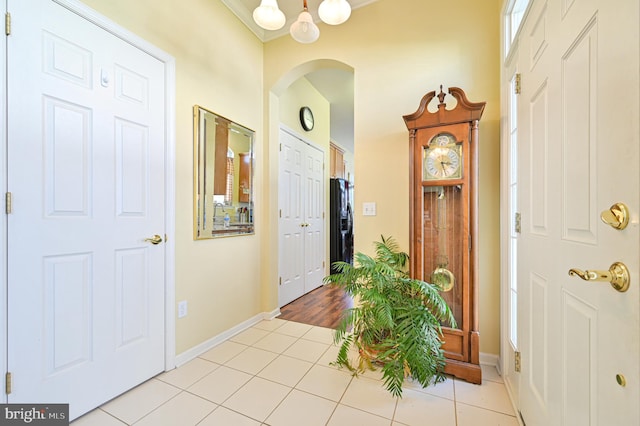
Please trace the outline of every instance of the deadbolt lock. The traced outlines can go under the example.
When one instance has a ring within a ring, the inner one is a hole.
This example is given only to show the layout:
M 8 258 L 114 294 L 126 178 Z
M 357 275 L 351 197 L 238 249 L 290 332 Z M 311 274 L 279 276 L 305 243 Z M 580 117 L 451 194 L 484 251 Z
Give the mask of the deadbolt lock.
M 601 214 L 601 220 L 615 229 L 621 230 L 625 229 L 628 224 L 629 220 L 629 213 L 628 209 L 626 205 L 622 203 L 617 203 L 613 205 L 607 210 L 604 210 Z

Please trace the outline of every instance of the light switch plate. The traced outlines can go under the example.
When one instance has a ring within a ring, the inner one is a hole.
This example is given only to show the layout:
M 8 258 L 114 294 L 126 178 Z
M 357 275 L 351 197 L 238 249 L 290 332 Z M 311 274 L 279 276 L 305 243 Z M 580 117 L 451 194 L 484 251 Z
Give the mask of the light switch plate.
M 366 202 L 364 203 L 363 204 L 363 216 L 375 216 L 376 214 L 376 203 L 374 202 Z

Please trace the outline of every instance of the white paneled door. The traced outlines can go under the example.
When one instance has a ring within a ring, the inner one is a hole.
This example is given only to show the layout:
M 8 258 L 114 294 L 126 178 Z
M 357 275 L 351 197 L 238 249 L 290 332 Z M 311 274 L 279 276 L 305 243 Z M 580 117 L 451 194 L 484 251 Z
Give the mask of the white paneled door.
M 325 245 L 324 194 L 324 155 L 322 151 L 306 143 L 290 133 L 281 129 L 280 136 L 279 207 L 280 211 L 279 230 L 279 272 L 280 276 L 279 289 L 279 306 L 282 306 L 298 298 L 321 285 L 324 274 Z
M 164 205 L 165 90 L 163 63 L 51 0 L 9 0 L 13 26 L 8 41 L 8 187 L 13 199 L 13 211 L 8 216 L 8 368 L 14 381 L 8 402 L 69 403 L 72 419 L 164 370 L 164 244 L 145 241 L 157 234 L 162 242 L 165 230 Z
M 640 165 L 639 1 L 588 0 L 584 1 L 534 0 L 518 40 L 518 68 L 522 74 L 522 91 L 518 99 L 518 185 L 522 222 L 518 251 L 518 340 L 522 356 L 519 409 L 527 426 L 548 425 L 640 425 L 640 270 L 639 266 Z M 607 281 L 606 273 L 615 262 L 625 263 L 630 273 L 630 288 L 624 292 L 617 291 Z M 600 219 L 617 202 L 629 207 L 631 220 L 626 229 L 616 229 Z

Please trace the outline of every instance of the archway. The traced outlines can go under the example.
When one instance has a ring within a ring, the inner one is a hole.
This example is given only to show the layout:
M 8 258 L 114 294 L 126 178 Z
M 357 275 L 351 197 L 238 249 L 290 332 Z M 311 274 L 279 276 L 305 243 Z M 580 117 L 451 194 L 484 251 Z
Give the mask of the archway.
M 263 141 L 263 154 L 265 158 L 265 169 L 262 175 L 266 182 L 271 183 L 265 186 L 265 194 L 263 194 L 263 202 L 265 206 L 265 224 L 264 229 L 267 234 L 263 244 L 263 252 L 268 254 L 263 263 L 263 278 L 264 302 L 271 309 L 278 304 L 279 282 L 279 223 L 278 194 L 279 150 L 279 132 L 282 121 L 280 100 L 292 84 L 308 75 L 325 71 L 329 71 L 335 74 L 343 73 L 351 78 L 351 90 L 353 90 L 354 68 L 340 61 L 328 59 L 317 59 L 298 65 L 282 75 L 268 92 L 268 99 L 265 132 L 266 137 Z M 327 241 L 325 248 L 326 270 L 328 270 L 329 246 Z M 325 185 L 328 185 L 329 176 L 327 168 Z M 328 186 L 325 187 L 326 200 L 328 203 Z M 351 108 L 353 108 L 353 94 L 351 94 Z M 328 216 L 325 225 L 328 229 Z M 273 314 L 277 314 L 280 310 L 276 309 Z M 353 126 L 353 120 L 351 116 L 351 126 Z M 327 139 L 326 143 L 328 148 L 329 141 Z

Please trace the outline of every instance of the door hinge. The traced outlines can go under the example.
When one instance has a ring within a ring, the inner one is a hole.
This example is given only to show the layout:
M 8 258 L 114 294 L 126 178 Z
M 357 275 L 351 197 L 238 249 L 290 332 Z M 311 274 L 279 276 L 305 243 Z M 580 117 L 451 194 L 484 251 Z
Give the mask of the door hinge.
M 282 279 L 283 278 L 279 277 L 279 285 L 282 285 Z
M 518 211 L 517 213 L 516 211 L 514 221 L 515 221 L 514 225 L 514 229 L 516 233 L 521 233 L 521 215 Z
M 324 269 L 325 267 L 325 262 L 323 259 L 322 266 Z
M 279 151 L 282 151 L 282 143 L 280 143 L 279 146 Z
M 5 378 L 5 393 L 7 394 L 11 394 L 12 390 L 12 374 L 11 372 L 7 372 Z
M 514 93 L 517 94 L 521 94 L 521 75 L 520 73 L 516 73 L 515 75 L 514 88 Z
M 5 33 L 7 36 L 11 34 L 11 16 L 9 12 L 6 12 L 5 17 Z
M 12 212 L 12 194 L 11 192 L 7 192 L 5 195 L 5 208 L 6 214 L 11 214 Z
M 521 372 L 521 353 L 518 351 L 516 351 L 515 354 L 515 360 L 514 358 L 515 364 L 514 366 L 515 372 Z
M 279 216 L 281 219 L 282 215 L 282 211 L 280 208 L 279 212 Z

